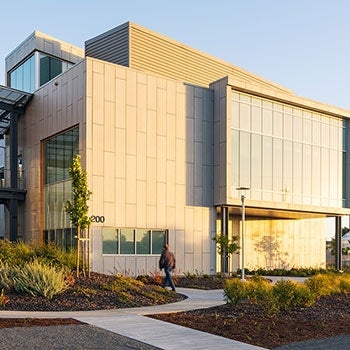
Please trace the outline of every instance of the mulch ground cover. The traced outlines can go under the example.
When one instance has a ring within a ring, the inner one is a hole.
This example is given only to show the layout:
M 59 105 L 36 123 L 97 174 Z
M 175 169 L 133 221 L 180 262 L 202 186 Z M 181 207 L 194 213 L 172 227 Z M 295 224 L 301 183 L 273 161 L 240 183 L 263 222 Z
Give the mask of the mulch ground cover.
M 350 334 L 350 296 L 346 294 L 323 297 L 310 308 L 296 308 L 287 312 L 283 312 L 273 317 L 267 317 L 258 306 L 249 302 L 244 302 L 234 307 L 226 305 L 216 307 L 173 314 L 152 315 L 151 317 L 207 332 L 270 349 L 293 342 L 317 339 L 345 334 Z M 147 293 L 160 288 L 151 284 L 145 284 L 143 288 L 145 293 L 138 293 L 132 296 L 124 297 L 100 287 L 115 277 L 97 274 L 93 274 L 91 279 L 80 277 L 71 289 L 51 299 L 21 295 L 8 295 L 10 301 L 1 309 L 10 310 L 45 311 L 54 311 L 95 310 L 155 305 L 155 300 L 146 298 Z M 72 324 L 81 324 L 73 319 L 22 319 L 0 318 L 0 328 L 6 327 L 41 326 Z M 198 277 L 194 278 L 180 278 L 177 283 L 177 287 L 209 289 L 221 289 L 223 280 L 214 276 L 209 278 Z M 183 300 L 183 296 L 169 291 L 165 302 L 173 302 Z

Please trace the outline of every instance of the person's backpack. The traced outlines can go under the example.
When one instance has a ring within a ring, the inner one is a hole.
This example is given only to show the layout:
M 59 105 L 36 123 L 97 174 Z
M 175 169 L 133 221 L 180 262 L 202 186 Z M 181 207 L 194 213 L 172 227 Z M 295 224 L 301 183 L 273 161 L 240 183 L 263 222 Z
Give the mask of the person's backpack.
M 175 257 L 173 253 L 171 253 L 172 257 L 172 262 L 173 260 L 172 267 L 174 270 L 176 267 L 176 261 Z

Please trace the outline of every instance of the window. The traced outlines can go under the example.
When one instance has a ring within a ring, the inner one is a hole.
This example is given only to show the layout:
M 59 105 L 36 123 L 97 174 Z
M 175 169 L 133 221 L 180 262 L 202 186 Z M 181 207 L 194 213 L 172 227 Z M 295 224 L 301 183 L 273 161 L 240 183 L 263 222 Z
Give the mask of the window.
M 35 91 L 35 56 L 34 54 L 16 68 L 9 74 L 9 87 L 13 88 L 31 93 Z
M 71 224 L 68 216 L 65 210 L 65 203 L 71 198 L 72 194 L 71 179 L 69 175 L 68 170 L 72 163 L 74 155 L 78 153 L 79 137 L 79 129 L 75 128 L 55 136 L 43 142 L 43 159 L 42 163 L 43 181 L 43 202 L 42 206 L 43 212 L 43 221 L 44 237 L 45 241 L 52 241 L 67 249 L 75 246 L 76 242 L 74 238 L 74 229 L 71 228 Z
M 133 229 L 129 228 L 121 228 L 117 229 L 113 228 L 102 228 L 103 244 L 103 254 L 116 254 L 143 255 L 160 254 L 164 245 L 168 239 L 168 230 Z
M 72 63 L 44 54 L 35 51 L 31 56 L 9 73 L 9 86 L 21 90 L 32 93 L 38 88 L 73 66 Z
M 51 138 L 43 144 L 44 163 L 43 172 L 43 178 L 44 184 L 49 184 L 67 179 L 69 178 L 68 169 L 71 165 L 73 160 L 74 155 L 78 153 L 79 139 L 79 133 L 78 128 L 74 128 L 64 133 Z
M 55 77 L 63 72 L 63 68 L 64 63 L 63 61 L 56 58 L 41 54 L 40 55 L 40 86 L 44 85 L 46 83 Z
M 343 206 L 343 200 L 346 196 L 342 189 L 346 176 L 342 154 L 348 151 L 348 144 L 341 144 L 348 132 L 348 126 L 342 119 L 319 113 L 306 109 L 297 108 L 283 103 L 256 97 L 247 98 L 246 94 L 234 92 L 231 99 L 232 106 L 231 115 L 231 176 L 229 186 L 233 188 L 244 186 L 251 188 L 251 199 L 290 203 L 295 205 L 336 206 Z

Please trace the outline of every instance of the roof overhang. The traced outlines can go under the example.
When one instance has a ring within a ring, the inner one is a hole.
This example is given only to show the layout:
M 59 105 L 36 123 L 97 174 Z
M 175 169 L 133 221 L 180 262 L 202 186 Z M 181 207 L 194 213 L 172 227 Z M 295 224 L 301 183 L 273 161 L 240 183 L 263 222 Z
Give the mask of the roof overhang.
M 12 113 L 20 114 L 24 114 L 25 108 L 32 96 L 32 94 L 19 90 L 0 85 L 0 136 L 4 135 L 8 129 L 10 124 L 11 118 Z

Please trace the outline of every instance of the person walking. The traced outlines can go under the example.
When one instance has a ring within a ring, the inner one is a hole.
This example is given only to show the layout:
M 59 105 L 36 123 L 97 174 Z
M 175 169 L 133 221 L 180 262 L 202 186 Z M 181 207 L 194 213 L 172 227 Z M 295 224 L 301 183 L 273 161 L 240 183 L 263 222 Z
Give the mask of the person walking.
M 173 253 L 169 251 L 169 247 L 166 243 L 163 248 L 159 262 L 159 266 L 160 270 L 164 269 L 165 275 L 165 277 L 163 281 L 162 286 L 164 289 L 166 286 L 168 282 L 170 286 L 173 292 L 174 290 L 175 292 L 175 285 L 172 278 L 171 273 L 172 269 L 176 268 L 175 267 L 175 258 Z

